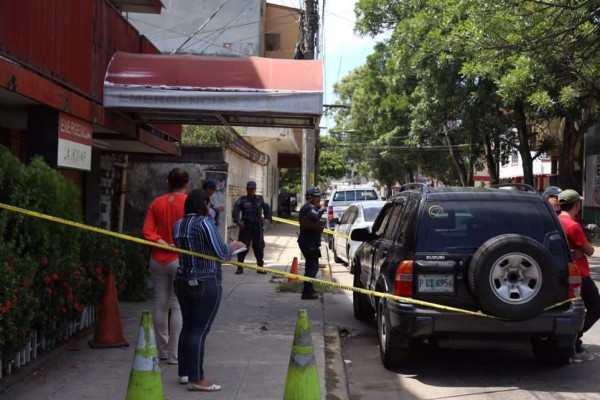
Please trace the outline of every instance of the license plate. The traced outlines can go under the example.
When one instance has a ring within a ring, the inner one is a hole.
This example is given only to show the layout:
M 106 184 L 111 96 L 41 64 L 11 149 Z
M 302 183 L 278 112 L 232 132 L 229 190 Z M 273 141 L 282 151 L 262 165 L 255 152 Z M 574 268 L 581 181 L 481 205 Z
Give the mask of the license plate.
M 450 274 L 429 274 L 425 275 L 419 275 L 418 280 L 418 292 L 441 293 L 450 293 L 454 292 L 454 276 Z

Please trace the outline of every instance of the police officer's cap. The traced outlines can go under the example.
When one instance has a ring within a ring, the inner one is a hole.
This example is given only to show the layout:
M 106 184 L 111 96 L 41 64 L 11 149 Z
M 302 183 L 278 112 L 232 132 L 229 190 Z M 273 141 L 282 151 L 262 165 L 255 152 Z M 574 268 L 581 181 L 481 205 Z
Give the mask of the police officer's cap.
M 204 183 L 203 185 L 203 189 L 207 189 L 208 188 L 214 190 L 216 190 L 216 183 L 215 181 L 211 179 L 207 179 Z
M 562 191 L 559 187 L 555 186 L 549 186 L 544 190 L 543 195 L 545 197 L 553 196 L 558 197 L 558 196 Z
M 255 181 L 248 181 L 247 184 L 246 189 L 256 189 L 257 187 L 257 185 Z
M 318 188 L 314 187 L 310 188 L 309 188 L 306 193 L 306 196 L 321 196 L 322 194 Z

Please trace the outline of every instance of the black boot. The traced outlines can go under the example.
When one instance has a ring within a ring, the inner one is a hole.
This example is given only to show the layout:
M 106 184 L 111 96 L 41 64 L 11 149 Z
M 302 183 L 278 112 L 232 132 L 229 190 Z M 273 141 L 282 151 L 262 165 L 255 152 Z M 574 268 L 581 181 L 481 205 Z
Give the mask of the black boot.
M 237 267 L 237 269 L 235 273 L 236 274 L 243 274 L 243 272 L 244 272 L 242 267 Z
M 256 266 L 260 267 L 263 267 L 263 263 L 261 262 L 256 264 L 258 265 Z M 262 271 L 257 271 L 257 273 L 261 274 L 265 274 L 268 272 Z

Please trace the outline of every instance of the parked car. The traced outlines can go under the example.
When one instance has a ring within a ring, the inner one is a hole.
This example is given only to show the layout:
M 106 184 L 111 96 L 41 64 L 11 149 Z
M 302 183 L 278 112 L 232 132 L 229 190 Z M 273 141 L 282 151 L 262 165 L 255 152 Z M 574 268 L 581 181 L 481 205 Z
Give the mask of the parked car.
M 356 185 L 354 186 L 341 186 L 334 190 L 331 194 L 327 208 L 327 228 L 331 230 L 335 230 L 335 225 L 332 220 L 336 218 L 340 219 L 347 208 L 352 204 L 356 202 L 377 201 L 381 201 L 381 198 L 374 187 L 370 186 L 362 186 Z M 329 234 L 328 239 L 329 248 L 333 250 L 333 237 Z
M 392 368 L 408 363 L 415 344 L 426 341 L 443 347 L 448 344 L 470 346 L 513 339 L 526 339 L 530 342 L 536 359 L 545 364 L 561 365 L 570 361 L 577 334 L 582 329 L 585 310 L 581 300 L 570 300 L 580 295 L 581 277 L 572 260 L 565 236 L 555 212 L 539 194 L 526 191 L 488 188 L 431 188 L 414 184 L 406 187 L 387 201 L 371 229 L 355 229 L 351 235 L 352 240 L 363 241 L 351 262 L 351 272 L 354 276 L 354 287 L 489 315 L 484 317 L 450 309 L 439 308 L 353 292 L 354 314 L 357 319 L 367 321 L 377 316 L 380 357 L 385 367 Z
M 496 188 L 506 190 L 515 190 L 536 193 L 537 191 L 530 185 L 522 183 L 503 183 L 501 184 L 495 184 L 491 185 L 492 188 Z
M 333 235 L 333 249 L 334 261 L 337 262 L 348 264 L 354 255 L 361 242 L 353 241 L 349 237 L 354 229 L 366 228 L 370 229 L 381 209 L 385 203 L 384 201 L 368 201 L 366 202 L 361 202 L 350 205 L 343 214 L 341 219 L 334 218 L 333 222 L 336 226 L 335 231 L 343 236 Z

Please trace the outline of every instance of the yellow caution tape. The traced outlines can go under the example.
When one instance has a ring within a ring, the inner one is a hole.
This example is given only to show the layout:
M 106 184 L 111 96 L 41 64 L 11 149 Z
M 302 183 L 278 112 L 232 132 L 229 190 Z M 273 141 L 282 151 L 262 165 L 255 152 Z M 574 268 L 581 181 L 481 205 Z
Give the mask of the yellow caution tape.
M 481 317 L 496 319 L 501 319 L 481 312 L 476 312 L 419 300 L 370 290 L 304 276 L 289 273 L 265 267 L 261 267 L 244 263 L 221 259 L 211 256 L 161 244 L 143 239 L 103 229 L 29 210 L 1 203 L 0 204 L 0 209 L 11 211 L 38 218 L 98 233 L 133 242 L 193 256 L 241 267 L 257 271 L 270 273 L 270 274 L 287 278 L 297 279 L 301 281 L 317 283 L 322 285 L 340 289 L 352 291 L 364 294 L 410 304 L 419 305 L 442 310 L 451 311 Z M 547 307 L 544 311 L 560 306 L 569 302 L 577 301 L 581 300 L 581 297 L 574 297 Z M 272 218 L 274 220 L 294 225 L 299 225 L 298 221 L 287 220 L 275 217 Z
M 276 217 L 272 217 L 273 220 L 276 221 L 288 224 L 290 225 L 299 226 L 299 222 L 297 221 Z M 325 228 L 322 232 L 335 236 L 344 237 L 342 238 L 350 239 L 350 237 L 344 234 Z

